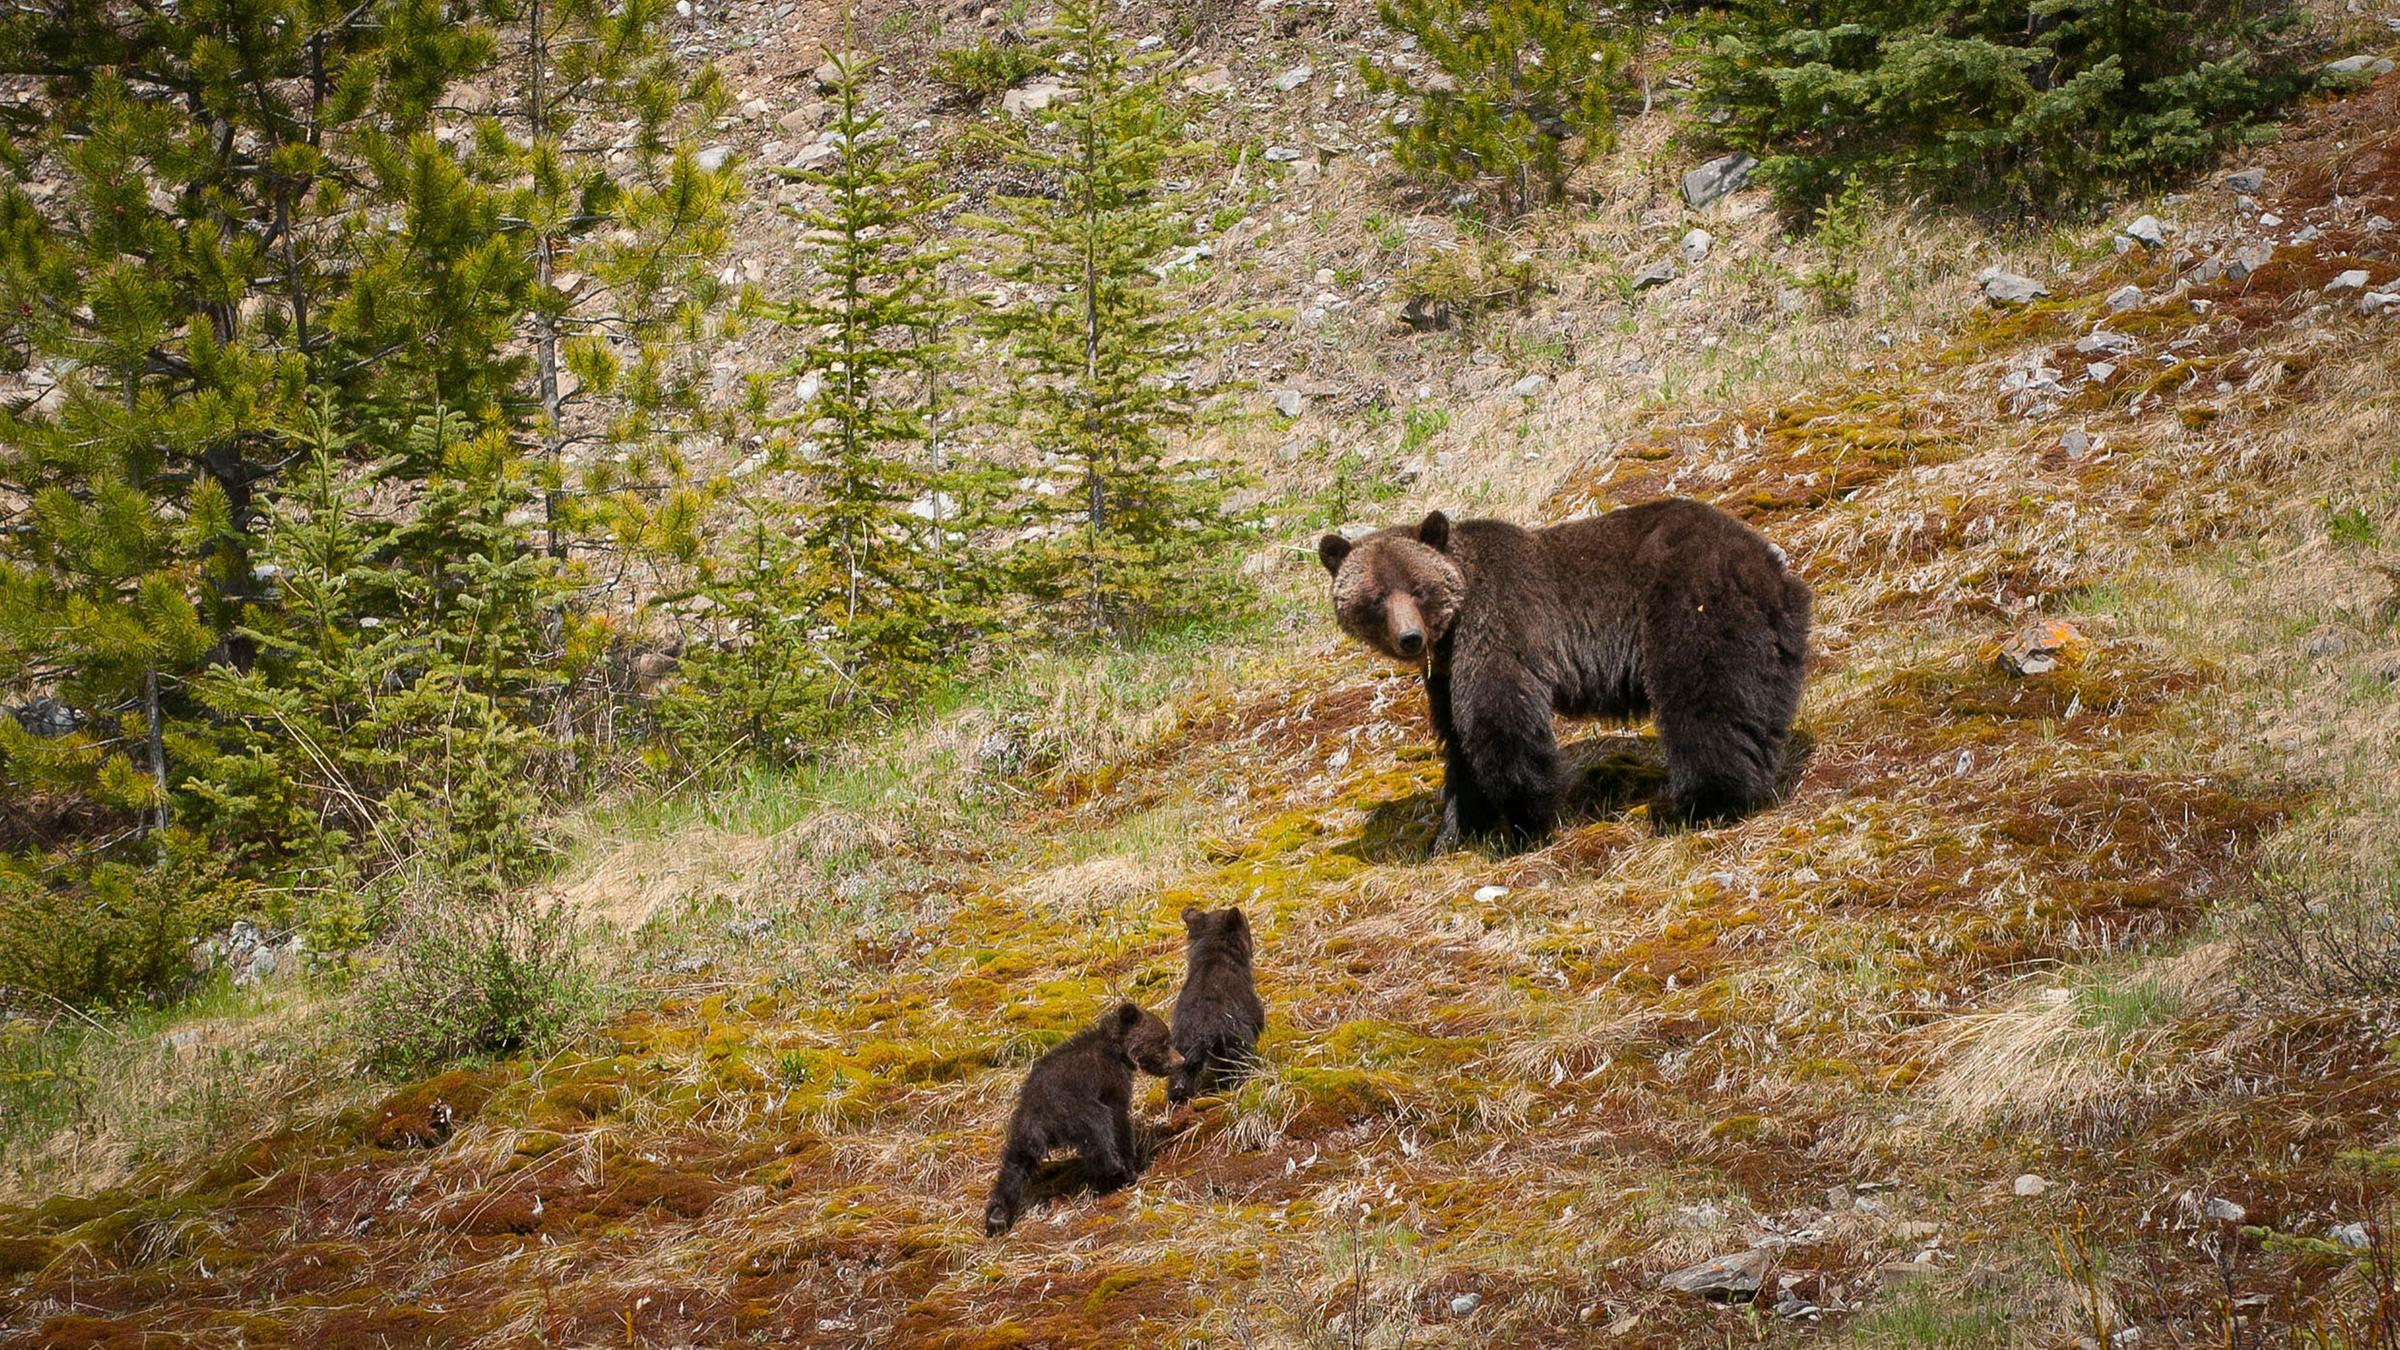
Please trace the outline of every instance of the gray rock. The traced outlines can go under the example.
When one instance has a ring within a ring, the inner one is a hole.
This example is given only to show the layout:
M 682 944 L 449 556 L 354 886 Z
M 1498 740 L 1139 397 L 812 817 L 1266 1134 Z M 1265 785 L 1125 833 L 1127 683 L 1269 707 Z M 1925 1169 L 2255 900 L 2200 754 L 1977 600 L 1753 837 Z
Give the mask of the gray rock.
M 2091 443 L 2088 433 L 2080 430 L 2072 430 L 2061 434 L 2059 441 L 2059 448 L 2072 458 L 2080 458 L 2089 451 Z
M 47 739 L 70 735 L 87 721 L 85 714 L 52 698 L 40 697 L 8 710 L 26 734 Z
M 2226 273 L 2229 278 L 2238 282 L 2264 267 L 2274 258 L 2275 246 L 2271 241 L 2258 241 L 2235 250 L 2226 263 Z
M 2122 313 L 2140 306 L 2144 301 L 2144 294 L 2139 286 L 2128 284 L 2119 288 L 2107 297 L 2107 304 L 2112 313 Z
M 1988 301 L 2002 307 L 2015 307 L 2025 305 L 2050 294 L 2046 286 L 2030 278 L 1995 266 L 1980 275 L 1979 284 Z
M 1687 172 L 1681 180 L 1682 194 L 1690 208 L 1702 209 L 1723 197 L 1746 186 L 1759 162 L 1753 156 L 1738 152 L 1720 157 Z
M 695 163 L 702 171 L 712 173 L 722 170 L 732 159 L 734 152 L 732 147 L 724 145 L 715 145 L 703 149 L 695 157 Z
M 1722 1256 L 1660 1277 L 1659 1288 L 1726 1302 L 1743 1301 L 1755 1298 L 1762 1286 L 1771 1263 L 1770 1255 L 1761 1249 Z
M 1633 275 L 1632 288 L 1638 292 L 1664 285 L 1677 279 L 1679 273 L 1675 260 L 1671 257 L 1660 259 L 1646 266 Z
M 1708 256 L 1714 241 L 1713 236 L 1706 230 L 1695 228 L 1685 234 L 1679 244 L 1679 254 L 1686 265 L 1697 265 Z
M 2013 1193 L 2020 1198 L 2032 1198 L 2040 1196 L 2050 1188 L 2050 1183 L 2038 1174 L 2026 1173 L 2018 1176 L 2014 1181 L 2012 1187 Z
M 2157 248 L 2163 246 L 2165 239 L 2164 227 L 2153 215 L 2143 215 L 2122 229 L 2122 233 L 2148 248 Z
M 1291 162 L 1301 158 L 1302 153 L 1299 149 L 1283 146 L 1270 146 L 1264 153 L 1264 158 L 1271 162 Z
M 1449 1305 L 1451 1311 L 1455 1316 L 1464 1317 L 1474 1312 L 1480 1305 L 1480 1295 L 1470 1292 L 1458 1295 L 1452 1298 Z
M 2138 345 L 2137 341 L 2129 335 L 2106 330 L 2097 330 L 2076 342 L 2075 351 L 2082 355 L 2120 355 L 2134 350 Z
M 1511 385 L 1510 392 L 1515 397 L 1528 400 L 1538 398 L 1547 388 L 1550 381 L 1546 375 L 1536 373 L 1526 375 Z
M 2325 290 L 2330 293 L 2354 289 L 2362 289 L 2366 287 L 2370 279 L 2369 273 L 2363 270 L 2354 269 L 2343 272 L 2326 285 Z
M 2372 317 L 2389 312 L 2400 312 L 2400 290 L 2388 290 L 2369 292 L 2360 297 L 2356 306 L 2359 313 Z
M 863 52 L 845 52 L 831 54 L 812 71 L 812 77 L 820 92 L 831 92 L 839 86 L 845 66 L 856 66 L 863 70 L 872 68 L 873 56 Z
M 1220 66 L 1193 74 L 1182 79 L 1182 87 L 1187 91 L 1198 94 L 1211 95 L 1229 92 L 1234 87 L 1229 69 Z
M 2305 651 L 2313 658 L 2336 658 L 2345 654 L 2349 647 L 2348 639 L 2338 631 L 2328 629 L 2314 633 L 2306 640 Z
M 1298 389 L 1285 388 L 1274 391 L 1272 395 L 1272 403 L 1276 411 L 1281 415 L 1288 418 L 1298 418 L 1306 408 L 1306 395 Z
M 2243 194 L 2255 194 L 2263 190 L 2265 182 L 2265 171 L 2261 168 L 2253 167 L 2230 174 L 2223 181 L 2223 186 L 2228 190 Z
M 2093 383 L 2104 383 L 2116 373 L 2118 367 L 2112 363 L 2103 361 L 2088 363 L 2086 371 L 2087 376 Z
M 2323 75 L 2338 79 L 2363 77 L 2372 78 L 2389 73 L 2396 68 L 2392 59 L 2361 54 L 2343 58 L 2329 63 L 2323 69 Z
M 2358 1222 L 2334 1226 L 2327 1235 L 2334 1243 L 2353 1250 L 2368 1250 L 2372 1245 L 2372 1237 L 2366 1224 Z
M 2201 1209 L 2205 1217 L 2222 1222 L 2239 1224 L 2246 1218 L 2246 1208 L 2238 1203 L 2222 1197 L 2210 1197 Z
M 1064 86 L 1056 78 L 1044 78 L 1005 92 L 1002 101 L 1003 111 L 1012 115 L 1023 116 L 1041 112 L 1060 98 Z
M 1308 82 L 1313 75 L 1313 69 L 1309 65 L 1304 64 L 1290 68 L 1278 75 L 1273 82 L 1274 88 L 1282 92 L 1289 92 Z

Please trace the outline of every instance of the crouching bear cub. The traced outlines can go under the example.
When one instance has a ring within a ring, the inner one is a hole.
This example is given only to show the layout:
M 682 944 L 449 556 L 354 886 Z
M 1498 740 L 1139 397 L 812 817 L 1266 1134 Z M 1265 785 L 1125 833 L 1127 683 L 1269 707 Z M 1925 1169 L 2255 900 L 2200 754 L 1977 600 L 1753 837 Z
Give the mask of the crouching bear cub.
M 1043 1054 L 1029 1071 L 1009 1121 L 1000 1170 L 991 1191 L 984 1220 L 987 1235 L 997 1236 L 1014 1226 L 1022 1211 L 1024 1186 L 1034 1170 L 1052 1151 L 1069 1150 L 1081 1155 L 1094 1189 L 1107 1190 L 1130 1183 L 1136 1176 L 1137 1161 L 1130 1117 L 1131 1096 L 1136 1068 L 1165 1079 L 1181 1068 L 1166 1022 L 1157 1015 L 1127 1001 L 1102 1017 L 1098 1023 Z
M 1773 800 L 1780 762 L 1801 691 L 1810 609 L 1808 588 L 1786 571 L 1780 550 L 1732 516 L 1697 501 L 1668 498 L 1536 531 L 1495 520 L 1450 521 L 1437 510 L 1416 527 L 1384 529 L 1357 542 L 1326 534 L 1318 545 L 1343 631 L 1397 660 L 1422 667 L 1432 720 L 1446 759 L 1442 822 L 1434 849 L 1446 852 L 1464 836 L 1503 827 L 1515 843 L 1540 839 L 1554 824 L 1559 765 L 1551 715 L 1612 719 L 1653 716 L 1667 759 L 1668 787 L 1654 817 L 1663 825 L 1715 824 L 1750 813 Z

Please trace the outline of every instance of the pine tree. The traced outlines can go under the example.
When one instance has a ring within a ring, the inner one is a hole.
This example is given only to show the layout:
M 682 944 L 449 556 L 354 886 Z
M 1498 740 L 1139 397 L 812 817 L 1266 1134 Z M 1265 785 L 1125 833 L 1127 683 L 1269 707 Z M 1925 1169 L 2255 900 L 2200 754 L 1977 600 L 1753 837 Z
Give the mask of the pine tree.
M 1190 233 L 1189 218 L 1162 178 L 1169 161 L 1192 150 L 1165 99 L 1162 81 L 1113 29 L 1099 0 L 1065 0 L 1045 38 L 1076 87 L 1008 143 L 1007 156 L 1052 187 L 1052 195 L 998 197 L 995 225 L 1013 249 L 992 271 L 1018 298 L 989 317 L 988 328 L 1015 363 L 1007 406 L 1030 447 L 1044 457 L 1043 482 L 1027 512 L 1037 534 L 1018 559 L 1019 583 L 1032 599 L 1056 613 L 1066 631 L 1124 636 L 1226 610 L 1238 601 L 1225 556 L 1242 523 L 1227 509 L 1235 481 L 1225 464 L 1171 458 L 1173 442 L 1196 427 L 1200 405 L 1183 369 L 1203 347 L 1199 317 L 1185 309 L 1152 269 Z
M 1359 69 L 1369 90 L 1408 99 L 1406 115 L 1392 120 L 1396 158 L 1404 168 L 1491 193 L 1502 215 L 1513 216 L 1561 198 L 1572 169 L 1609 147 L 1614 133 L 1610 98 L 1624 78 L 1625 52 L 1587 0 L 1378 0 L 1377 14 L 1386 27 L 1414 38 L 1442 79 L 1417 79 L 1362 57 Z
M 1725 140 L 1761 157 L 1761 174 L 1795 210 L 1810 210 L 1855 183 L 1996 209 L 2070 210 L 2097 188 L 2153 183 L 2199 166 L 2250 134 L 2310 83 L 2284 38 L 2297 25 L 2298 8 L 2284 0 L 2168 5 L 2152 0 L 1742 0 L 1728 7 L 1720 37 L 1702 68 L 1703 95 L 1726 113 Z

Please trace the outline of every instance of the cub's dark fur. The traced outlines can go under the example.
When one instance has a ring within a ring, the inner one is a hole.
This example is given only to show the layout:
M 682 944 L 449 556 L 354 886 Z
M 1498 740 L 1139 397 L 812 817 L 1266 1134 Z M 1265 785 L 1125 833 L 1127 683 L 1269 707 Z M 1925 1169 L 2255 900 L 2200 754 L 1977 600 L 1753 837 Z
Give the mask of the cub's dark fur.
M 1203 1083 L 1215 1077 L 1236 1075 L 1247 1065 L 1265 1025 L 1265 1009 L 1256 992 L 1253 967 L 1254 945 L 1250 927 L 1239 908 L 1208 912 L 1189 907 L 1182 912 L 1187 934 L 1187 973 L 1171 1014 L 1173 1048 L 1183 1062 L 1168 1079 L 1168 1101 L 1178 1104 L 1188 1101 Z
M 1435 849 L 1454 848 L 1462 835 L 1501 827 L 1519 843 L 1540 838 L 1553 827 L 1559 783 L 1552 714 L 1613 720 L 1653 715 L 1667 758 L 1668 786 L 1655 812 L 1661 825 L 1705 824 L 1735 819 L 1769 804 L 1803 683 L 1811 597 L 1772 544 L 1730 515 L 1697 501 L 1669 498 L 1535 531 L 1492 519 L 1452 522 L 1436 511 L 1415 528 L 1385 529 L 1353 544 L 1337 534 L 1320 540 L 1319 555 L 1331 576 L 1338 621 L 1347 633 L 1399 661 L 1422 664 L 1434 727 L 1446 754 L 1443 821 Z
M 1127 1184 L 1137 1175 L 1130 1109 L 1135 1068 L 1166 1078 L 1178 1068 L 1166 1022 L 1128 1001 L 1105 1015 L 1099 1022 L 1046 1053 L 1032 1065 L 1009 1121 L 999 1174 L 992 1188 L 985 1216 L 986 1235 L 1000 1235 L 1013 1226 L 1022 1212 L 1024 1187 L 1033 1170 L 1054 1150 L 1078 1152 L 1094 1187 L 1103 1191 Z

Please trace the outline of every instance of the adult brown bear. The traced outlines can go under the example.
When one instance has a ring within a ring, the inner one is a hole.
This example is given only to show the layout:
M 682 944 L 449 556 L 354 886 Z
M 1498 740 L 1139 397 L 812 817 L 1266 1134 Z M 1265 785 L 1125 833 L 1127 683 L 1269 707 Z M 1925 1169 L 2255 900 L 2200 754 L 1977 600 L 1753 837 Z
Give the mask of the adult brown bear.
M 1398 661 L 1422 665 L 1434 726 L 1447 758 L 1438 853 L 1497 826 L 1521 844 L 1547 835 L 1556 818 L 1559 765 L 1551 716 L 1615 719 L 1654 716 L 1667 761 L 1667 788 L 1653 815 L 1664 826 L 1716 823 L 1741 817 L 1771 802 L 1804 675 L 1811 596 L 1774 545 L 1728 514 L 1700 502 L 1669 498 L 1534 531 L 1493 519 L 1453 522 L 1437 510 L 1415 527 L 1385 529 L 1356 542 L 1328 534 L 1319 544 L 1342 630 Z

